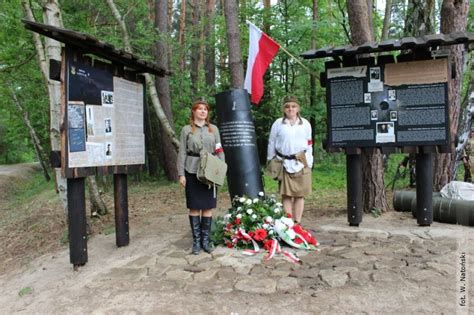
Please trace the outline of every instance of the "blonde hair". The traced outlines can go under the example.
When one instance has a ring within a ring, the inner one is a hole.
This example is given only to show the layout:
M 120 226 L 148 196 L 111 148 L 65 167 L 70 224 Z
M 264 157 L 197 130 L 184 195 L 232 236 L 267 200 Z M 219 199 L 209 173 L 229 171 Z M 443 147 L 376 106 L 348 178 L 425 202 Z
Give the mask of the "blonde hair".
M 297 118 L 299 119 L 299 123 L 297 124 L 303 124 L 303 122 L 300 113 L 301 107 L 299 104 L 296 100 L 290 100 L 283 103 L 282 108 L 283 119 L 282 120 L 282 124 L 286 124 L 285 120 L 287 119 L 286 115 L 284 110 L 287 104 L 291 102 L 295 103 L 298 107 Z M 286 101 L 286 98 L 285 99 Z

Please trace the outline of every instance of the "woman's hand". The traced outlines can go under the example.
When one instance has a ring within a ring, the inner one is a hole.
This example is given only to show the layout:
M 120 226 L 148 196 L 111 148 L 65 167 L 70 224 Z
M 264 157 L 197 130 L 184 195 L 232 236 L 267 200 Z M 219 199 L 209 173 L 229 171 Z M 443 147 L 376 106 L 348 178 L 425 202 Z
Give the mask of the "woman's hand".
M 179 180 L 178 178 L 180 184 L 184 187 L 186 186 L 186 180 L 185 176 L 179 176 Z

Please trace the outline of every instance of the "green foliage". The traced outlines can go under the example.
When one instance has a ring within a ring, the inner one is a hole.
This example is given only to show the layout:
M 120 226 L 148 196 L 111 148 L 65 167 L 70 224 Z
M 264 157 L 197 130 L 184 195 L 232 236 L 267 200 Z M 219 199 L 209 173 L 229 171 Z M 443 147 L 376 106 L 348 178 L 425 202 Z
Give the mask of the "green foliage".
M 214 244 L 215 245 L 219 245 L 224 244 L 224 230 L 225 224 L 222 216 L 216 216 L 214 220 L 212 221 L 211 232 L 211 239 Z
M 24 204 L 32 200 L 36 196 L 44 192 L 52 193 L 50 195 L 55 195 L 54 181 L 45 182 L 42 172 L 36 172 L 35 174 L 28 178 L 28 180 L 21 179 L 16 179 L 11 181 L 9 187 L 9 207 L 7 208 L 14 209 L 19 205 Z
M 38 66 L 31 32 L 25 30 L 21 22 L 24 15 L 19 0 L 0 2 L 0 40 L 3 44 L 0 53 L 0 163 L 14 163 L 35 160 L 35 154 L 27 131 L 6 87 L 6 82 L 12 86 L 24 106 L 45 150 L 49 152 L 49 105 L 46 88 Z M 206 96 L 211 104 L 211 118 L 215 122 L 215 107 L 213 95 L 229 88 L 229 69 L 225 19 L 219 0 L 216 5 L 213 36 L 195 38 L 192 33 L 196 29 L 202 29 L 209 20 L 205 15 L 198 25 L 191 25 L 192 10 L 188 4 L 185 44 L 181 46 L 178 41 L 180 6 L 181 1 L 173 1 L 171 30 L 167 34 L 159 33 L 154 26 L 154 3 L 150 1 L 114 0 L 129 30 L 131 44 L 136 54 L 145 60 L 156 61 L 154 50 L 157 40 L 167 43 L 170 53 L 169 68 L 174 75 L 169 76 L 175 129 L 178 134 L 182 126 L 188 123 L 191 102 L 197 95 L 193 95 L 189 67 L 191 50 L 201 46 L 205 52 L 207 44 L 214 44 L 216 55 L 216 86 L 205 86 L 204 81 L 204 68 L 199 73 L 199 89 L 197 94 Z M 265 163 L 268 134 L 273 121 L 282 115 L 280 102 L 285 95 L 292 94 L 299 98 L 302 108 L 302 116 L 313 121 L 315 159 L 314 186 L 317 190 L 326 186 L 345 188 L 345 159 L 339 155 L 327 154 L 322 148 L 321 143 L 326 137 L 326 118 L 325 89 L 316 84 L 316 104 L 310 104 L 311 87 L 309 83 L 310 73 L 284 52 L 280 50 L 270 67 L 265 80 L 265 94 L 259 106 L 251 107 L 255 123 L 260 162 Z M 290 1 L 286 0 L 279 1 L 266 12 L 259 0 L 249 0 L 241 3 L 240 19 L 241 23 L 240 34 L 244 68 L 246 64 L 248 49 L 248 29 L 244 23 L 245 19 L 253 22 L 293 55 L 298 56 L 311 48 L 312 31 L 314 26 L 317 48 L 349 44 L 349 28 L 345 1 L 318 0 L 318 20 L 313 23 L 312 12 L 313 1 L 307 0 Z M 123 36 L 105 1 L 92 0 L 88 1 L 60 1 L 64 27 L 92 35 L 119 48 L 123 48 Z M 406 14 L 406 2 L 399 0 L 394 0 L 389 38 L 403 37 L 403 27 Z M 324 59 L 301 61 L 316 75 L 324 70 Z M 384 12 L 374 11 L 374 32 L 380 36 Z M 42 11 L 39 1 L 33 0 L 32 5 L 35 17 L 41 23 Z M 470 6 L 468 18 L 468 30 L 472 31 L 474 6 Z M 265 178 L 265 187 L 276 191 L 276 183 Z M 394 168 L 390 164 L 385 179 L 390 181 L 394 174 Z M 184 72 L 180 67 L 184 57 Z
M 313 191 L 318 191 L 330 189 L 346 189 L 346 172 L 345 157 L 341 154 L 336 154 L 333 156 L 327 156 L 320 161 L 315 162 L 312 173 L 312 183 Z M 276 193 L 278 192 L 278 181 L 272 179 L 265 174 L 263 178 L 264 182 L 264 188 L 267 193 L 271 192 Z M 345 159 L 341 161 L 341 157 Z
M 14 90 L 20 103 L 28 113 L 30 121 L 36 131 L 42 145 L 47 151 L 49 146 L 48 133 L 49 126 L 48 109 L 49 105 L 45 88 L 36 58 L 36 54 L 32 39 L 31 33 L 25 30 L 21 21 L 23 14 L 18 0 L 10 2 L 1 2 L 0 7 L 0 41 L 3 45 L 0 54 L 0 164 L 4 164 L 24 162 L 29 162 L 35 160 L 35 153 L 30 140 L 30 136 L 21 116 L 12 99 L 10 88 Z
M 409 170 L 405 170 L 399 169 L 399 165 L 407 154 L 397 153 L 399 154 L 392 154 L 388 155 L 384 175 L 384 180 L 387 190 L 392 188 L 393 182 L 395 181 L 394 189 L 400 189 L 404 188 L 409 187 L 409 181 L 410 177 Z M 397 168 L 400 171 L 397 175 Z
M 331 188 L 344 189 L 346 188 L 346 173 L 345 156 L 343 162 L 337 161 L 337 157 L 334 158 L 330 157 L 326 157 L 322 162 L 316 164 L 314 168 L 312 177 L 314 190 L 319 190 Z
M 33 289 L 30 287 L 23 287 L 18 293 L 19 296 L 22 297 L 26 295 L 32 294 L 33 293 Z
M 113 224 L 111 224 L 109 225 L 105 227 L 104 226 L 103 233 L 105 235 L 109 235 L 115 233 L 115 225 Z
M 275 219 L 279 219 L 286 214 L 281 205 L 273 196 L 265 196 L 262 192 L 258 198 L 236 197 L 232 200 L 232 206 L 224 217 L 216 219 L 216 228 L 223 230 L 223 233 L 213 233 L 216 243 L 222 243 L 222 237 L 227 246 L 248 247 L 252 243 L 241 238 L 237 243 L 232 245 L 232 238 L 239 228 L 250 234 L 255 233 L 260 229 L 265 230 L 265 235 L 267 235 L 267 228 L 269 234 L 276 233 L 270 228 Z

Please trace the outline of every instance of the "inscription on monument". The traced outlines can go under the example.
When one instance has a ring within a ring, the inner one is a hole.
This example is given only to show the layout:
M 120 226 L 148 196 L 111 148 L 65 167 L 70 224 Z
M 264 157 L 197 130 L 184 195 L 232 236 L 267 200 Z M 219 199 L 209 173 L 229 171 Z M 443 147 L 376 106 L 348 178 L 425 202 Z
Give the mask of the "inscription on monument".
M 249 121 L 228 121 L 230 122 L 225 122 L 220 125 L 220 131 L 224 147 L 254 146 L 255 146 L 255 129 L 253 123 Z

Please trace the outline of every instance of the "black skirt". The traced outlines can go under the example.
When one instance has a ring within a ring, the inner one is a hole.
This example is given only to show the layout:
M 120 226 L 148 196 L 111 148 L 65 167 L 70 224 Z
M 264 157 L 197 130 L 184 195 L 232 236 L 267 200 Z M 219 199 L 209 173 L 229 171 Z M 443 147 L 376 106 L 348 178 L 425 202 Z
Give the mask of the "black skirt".
M 217 200 L 214 196 L 214 189 L 212 185 L 209 189 L 209 186 L 202 183 L 197 179 L 196 174 L 185 172 L 186 184 L 185 188 L 187 209 L 203 210 L 216 208 L 216 202 Z M 216 192 L 217 194 L 217 187 Z

